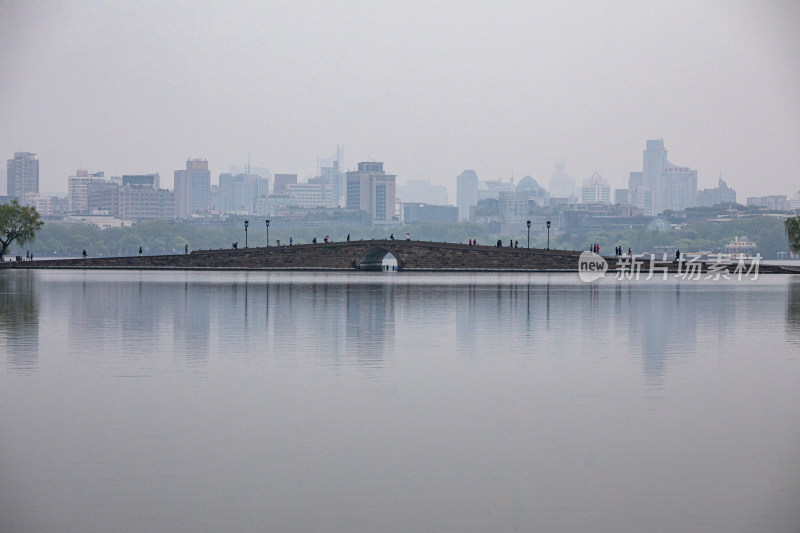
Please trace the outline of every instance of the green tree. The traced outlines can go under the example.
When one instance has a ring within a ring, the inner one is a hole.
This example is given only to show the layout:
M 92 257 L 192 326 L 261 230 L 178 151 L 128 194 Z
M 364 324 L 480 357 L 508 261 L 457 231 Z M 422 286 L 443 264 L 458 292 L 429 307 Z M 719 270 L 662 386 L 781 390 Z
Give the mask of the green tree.
M 21 206 L 17 200 L 13 200 L 10 204 L 0 205 L 0 244 L 3 246 L 0 249 L 0 260 L 1 262 L 7 250 L 14 241 L 19 247 L 35 240 L 36 234 L 44 224 L 35 208 L 31 206 Z
M 784 223 L 785 228 L 788 235 L 790 247 L 794 253 L 800 253 L 800 216 L 787 219 Z

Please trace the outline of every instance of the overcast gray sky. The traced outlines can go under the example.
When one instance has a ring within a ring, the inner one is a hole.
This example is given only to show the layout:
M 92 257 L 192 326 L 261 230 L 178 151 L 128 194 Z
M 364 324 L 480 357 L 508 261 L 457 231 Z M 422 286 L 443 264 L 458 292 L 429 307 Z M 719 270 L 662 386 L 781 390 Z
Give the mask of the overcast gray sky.
M 39 153 L 42 191 L 66 191 L 66 178 L 79 167 L 114 175 L 159 171 L 163 184 L 171 187 L 173 170 L 183 168 L 187 157 L 207 157 L 215 184 L 219 173 L 250 158 L 252 165 L 305 176 L 316 173 L 316 158 L 331 155 L 341 143 L 348 169 L 363 160 L 380 160 L 402 185 L 409 179 L 426 179 L 447 186 L 455 203 L 455 177 L 465 168 L 474 168 L 481 179 L 533 176 L 546 188 L 557 159 L 565 161 L 567 173 L 580 182 L 596 170 L 615 187 L 625 187 L 630 170 L 640 170 L 645 139 L 663 137 L 673 163 L 698 169 L 698 188 L 713 187 L 720 172 L 740 196 L 793 193 L 800 188 L 800 2 L 486 2 L 277 1 L 41 2 L 0 0 L 0 158 L 9 159 L 15 150 Z

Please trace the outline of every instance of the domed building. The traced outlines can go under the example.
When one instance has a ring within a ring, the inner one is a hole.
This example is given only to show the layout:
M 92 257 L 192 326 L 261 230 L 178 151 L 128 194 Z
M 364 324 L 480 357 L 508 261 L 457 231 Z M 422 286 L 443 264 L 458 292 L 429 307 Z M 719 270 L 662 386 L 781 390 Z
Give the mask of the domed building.
M 516 191 L 518 195 L 522 193 L 529 199 L 532 199 L 541 207 L 547 204 L 546 200 L 548 197 L 547 191 L 540 186 L 536 180 L 529 175 L 527 175 L 520 180 L 516 187 Z
M 539 185 L 537 181 L 529 175 L 528 175 L 519 181 L 516 187 L 517 191 L 536 189 L 543 190 Z

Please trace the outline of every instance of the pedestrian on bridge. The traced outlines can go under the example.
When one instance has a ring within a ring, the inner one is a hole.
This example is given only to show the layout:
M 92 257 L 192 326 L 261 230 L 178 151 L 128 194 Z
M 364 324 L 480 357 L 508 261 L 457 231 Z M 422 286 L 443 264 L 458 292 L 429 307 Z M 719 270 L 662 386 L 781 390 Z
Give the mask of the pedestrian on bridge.
M 410 233 L 407 232 L 406 239 L 406 241 L 410 241 Z

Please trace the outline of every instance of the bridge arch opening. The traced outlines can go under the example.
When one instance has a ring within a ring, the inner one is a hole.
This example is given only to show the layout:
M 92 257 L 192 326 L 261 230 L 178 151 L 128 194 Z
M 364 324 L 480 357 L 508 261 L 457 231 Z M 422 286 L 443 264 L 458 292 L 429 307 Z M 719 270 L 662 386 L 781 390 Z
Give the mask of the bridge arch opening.
M 379 271 L 394 271 L 399 266 L 399 262 L 396 256 L 389 250 L 383 247 L 374 247 L 367 250 L 359 259 L 358 266 L 360 270 Z
M 394 255 L 390 253 L 386 254 L 382 261 L 383 270 L 387 272 L 392 272 L 398 270 L 398 262 Z

